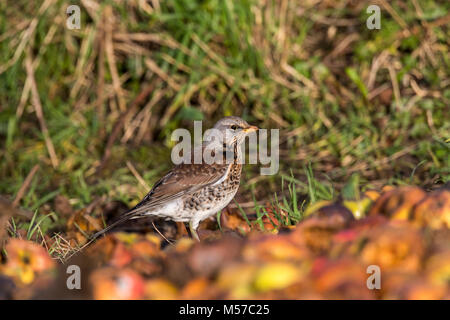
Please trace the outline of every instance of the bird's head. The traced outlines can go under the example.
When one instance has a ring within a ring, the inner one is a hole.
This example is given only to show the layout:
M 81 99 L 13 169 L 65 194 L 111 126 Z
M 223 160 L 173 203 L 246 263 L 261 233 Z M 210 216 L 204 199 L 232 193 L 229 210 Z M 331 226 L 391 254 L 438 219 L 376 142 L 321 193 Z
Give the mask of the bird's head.
M 244 120 L 238 117 L 234 116 L 231 116 L 220 119 L 213 128 L 221 134 L 223 138 L 223 142 L 228 146 L 240 145 L 244 140 L 247 135 L 258 130 L 258 127 L 250 125 Z

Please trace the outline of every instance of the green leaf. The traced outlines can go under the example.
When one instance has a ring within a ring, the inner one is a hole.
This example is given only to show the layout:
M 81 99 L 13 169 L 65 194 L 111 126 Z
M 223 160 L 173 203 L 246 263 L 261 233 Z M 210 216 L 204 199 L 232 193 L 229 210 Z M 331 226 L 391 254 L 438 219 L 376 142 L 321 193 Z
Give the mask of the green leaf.
M 360 178 L 358 173 L 354 173 L 349 180 L 342 190 L 342 197 L 346 200 L 355 200 L 360 199 L 359 190 L 359 182 Z
M 354 68 L 349 67 L 345 69 L 345 71 L 348 76 L 352 81 L 358 88 L 361 93 L 366 100 L 368 96 L 368 91 L 365 85 L 359 76 L 357 72 Z
M 178 119 L 185 120 L 195 121 L 196 120 L 203 120 L 204 116 L 201 110 L 188 106 L 183 106 L 180 110 L 177 116 Z

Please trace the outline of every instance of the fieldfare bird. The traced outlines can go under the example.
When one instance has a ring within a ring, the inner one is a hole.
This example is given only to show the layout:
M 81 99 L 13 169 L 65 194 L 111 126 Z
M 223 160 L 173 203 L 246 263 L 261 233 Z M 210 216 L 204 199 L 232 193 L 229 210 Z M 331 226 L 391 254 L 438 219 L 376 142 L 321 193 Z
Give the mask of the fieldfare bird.
M 242 151 L 240 146 L 244 141 L 246 136 L 259 129 L 255 126 L 251 126 L 244 120 L 238 117 L 230 116 L 219 120 L 211 131 L 221 134 L 221 140 L 205 134 L 205 138 L 200 148 L 194 149 L 194 153 L 202 151 L 202 161 L 204 149 L 214 150 L 210 154 L 217 160 L 197 163 L 191 159 L 173 167 L 168 173 L 157 182 L 146 196 L 133 208 L 120 216 L 118 220 L 93 236 L 94 239 L 110 230 L 114 227 L 128 220 L 152 216 L 162 217 L 177 222 L 188 222 L 192 237 L 199 241 L 197 230 L 199 223 L 205 219 L 214 215 L 228 205 L 235 195 L 239 187 L 242 165 Z

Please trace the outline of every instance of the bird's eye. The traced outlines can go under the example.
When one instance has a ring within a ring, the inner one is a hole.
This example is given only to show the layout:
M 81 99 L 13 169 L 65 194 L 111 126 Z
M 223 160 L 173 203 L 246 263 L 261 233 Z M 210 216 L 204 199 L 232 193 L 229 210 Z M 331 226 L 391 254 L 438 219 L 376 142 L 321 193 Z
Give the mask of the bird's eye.
M 232 130 L 236 130 L 238 127 L 236 125 L 232 125 L 231 128 Z

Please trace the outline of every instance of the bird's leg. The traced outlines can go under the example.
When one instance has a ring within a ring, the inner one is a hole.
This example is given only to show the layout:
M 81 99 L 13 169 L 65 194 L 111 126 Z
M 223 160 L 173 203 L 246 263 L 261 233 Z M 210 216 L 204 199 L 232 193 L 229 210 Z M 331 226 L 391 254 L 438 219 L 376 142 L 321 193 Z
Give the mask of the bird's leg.
M 200 242 L 200 240 L 196 230 L 198 226 L 198 221 L 197 223 L 192 220 L 189 223 L 189 227 L 191 235 L 194 239 Z

